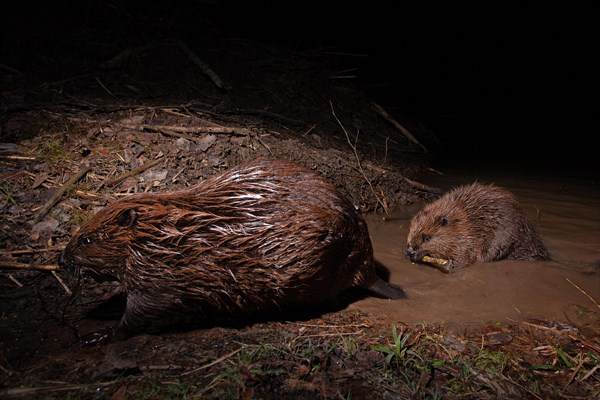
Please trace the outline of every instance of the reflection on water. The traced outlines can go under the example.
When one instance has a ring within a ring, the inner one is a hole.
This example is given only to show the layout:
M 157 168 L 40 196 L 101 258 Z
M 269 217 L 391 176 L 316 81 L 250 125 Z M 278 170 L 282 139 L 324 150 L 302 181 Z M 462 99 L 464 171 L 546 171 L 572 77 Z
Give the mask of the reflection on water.
M 477 177 L 479 181 L 494 182 L 509 189 L 518 196 L 529 217 L 534 223 L 552 257 L 553 262 L 507 261 L 475 264 L 451 274 L 445 274 L 431 267 L 411 263 L 404 255 L 410 218 L 422 205 L 418 205 L 402 214 L 394 215 L 385 222 L 380 215 L 368 215 L 367 219 L 376 257 L 390 272 L 390 281 L 404 288 L 408 296 L 408 300 L 396 301 L 368 298 L 353 304 L 349 307 L 406 322 L 441 322 L 462 324 L 493 321 L 520 320 L 532 318 L 547 319 L 575 324 L 600 320 L 600 236 L 600 188 L 590 180 L 530 178 L 520 179 L 490 176 L 485 178 Z M 474 180 L 445 175 L 427 182 L 445 189 Z

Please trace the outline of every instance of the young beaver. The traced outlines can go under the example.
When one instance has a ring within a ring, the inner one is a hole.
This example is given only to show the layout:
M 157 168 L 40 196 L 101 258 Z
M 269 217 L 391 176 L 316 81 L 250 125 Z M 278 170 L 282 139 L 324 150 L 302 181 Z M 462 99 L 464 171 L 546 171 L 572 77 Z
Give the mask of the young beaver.
M 244 316 L 294 306 L 308 307 L 332 301 L 344 290 L 355 287 L 370 289 L 373 293 L 386 298 L 400 298 L 404 296 L 402 289 L 385 283 L 376 275 L 371 242 L 365 221 L 350 202 L 345 198 L 322 176 L 290 161 L 280 160 L 258 160 L 231 169 L 185 190 L 167 193 L 135 195 L 112 203 L 99 212 L 73 236 L 60 258 L 60 264 L 70 268 L 86 267 L 97 270 L 113 267 L 127 297 L 126 309 L 115 332 L 125 337 L 150 325 L 162 325 L 166 318 L 177 317 Z
M 493 261 L 505 259 L 530 260 L 549 260 L 550 258 L 542 242 L 520 206 L 515 196 L 506 190 L 491 184 L 474 183 L 456 188 L 429 204 L 412 218 L 410 227 L 406 254 L 414 262 L 423 262 L 433 264 L 448 272 L 456 268 L 463 267 L 478 261 Z

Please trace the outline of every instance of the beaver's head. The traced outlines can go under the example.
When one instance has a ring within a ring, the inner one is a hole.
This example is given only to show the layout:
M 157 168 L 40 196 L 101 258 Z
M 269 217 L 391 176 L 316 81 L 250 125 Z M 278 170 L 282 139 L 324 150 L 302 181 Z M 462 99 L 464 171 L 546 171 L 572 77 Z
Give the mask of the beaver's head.
M 59 258 L 59 265 L 69 268 L 89 267 L 94 269 L 117 268 L 124 266 L 127 259 L 131 252 L 131 243 L 136 239 L 139 222 L 139 214 L 144 211 L 137 205 L 126 202 L 117 202 L 104 208 L 91 218 L 71 239 Z
M 479 246 L 479 238 L 473 236 L 472 223 L 466 214 L 465 209 L 454 203 L 441 199 L 430 204 L 412 218 L 408 235 L 406 255 L 415 263 L 432 263 L 436 265 L 436 261 L 426 261 L 437 258 L 437 264 L 443 264 L 444 269 L 448 270 L 465 266 L 475 261 L 477 257 L 476 253 Z

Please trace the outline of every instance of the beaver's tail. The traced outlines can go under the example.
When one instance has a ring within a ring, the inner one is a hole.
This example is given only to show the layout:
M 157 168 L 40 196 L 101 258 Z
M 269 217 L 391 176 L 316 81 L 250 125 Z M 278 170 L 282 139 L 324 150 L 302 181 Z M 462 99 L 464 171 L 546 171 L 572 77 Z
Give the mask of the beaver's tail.
M 388 299 L 403 299 L 407 297 L 403 289 L 395 285 L 385 282 L 382 278 L 377 278 L 376 281 L 367 289 L 371 292 L 377 297 Z

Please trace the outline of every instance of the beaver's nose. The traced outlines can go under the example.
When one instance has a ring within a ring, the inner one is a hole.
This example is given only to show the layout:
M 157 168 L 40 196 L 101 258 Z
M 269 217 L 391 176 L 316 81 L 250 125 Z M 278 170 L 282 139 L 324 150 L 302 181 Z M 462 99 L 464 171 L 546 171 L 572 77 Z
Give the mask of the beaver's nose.
M 416 253 L 414 249 L 410 246 L 408 246 L 405 254 L 407 255 L 405 256 L 412 258 L 414 257 Z

